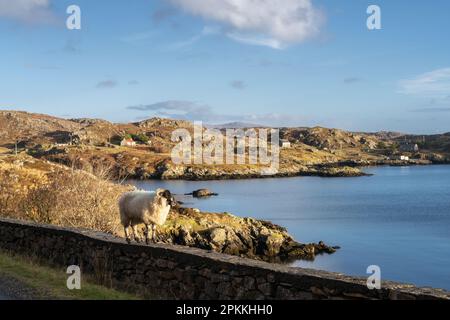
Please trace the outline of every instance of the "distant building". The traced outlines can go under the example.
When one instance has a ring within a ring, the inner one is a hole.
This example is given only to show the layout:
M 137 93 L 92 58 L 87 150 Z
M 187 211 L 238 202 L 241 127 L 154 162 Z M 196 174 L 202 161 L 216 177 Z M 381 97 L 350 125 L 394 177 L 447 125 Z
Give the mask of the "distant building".
M 407 142 L 405 143 L 400 144 L 399 149 L 399 151 L 404 152 L 409 152 L 414 153 L 419 152 L 419 148 L 418 144 L 416 144 Z
M 288 149 L 286 148 L 291 148 L 291 143 L 287 140 L 283 139 L 281 140 L 280 141 L 280 147 L 283 148 Z
M 403 155 L 397 155 L 399 156 L 395 156 L 394 159 L 397 160 L 404 161 L 408 161 L 410 160 L 409 156 Z
M 135 147 L 136 146 L 136 142 L 131 138 L 124 138 L 121 142 L 121 146 L 131 147 Z

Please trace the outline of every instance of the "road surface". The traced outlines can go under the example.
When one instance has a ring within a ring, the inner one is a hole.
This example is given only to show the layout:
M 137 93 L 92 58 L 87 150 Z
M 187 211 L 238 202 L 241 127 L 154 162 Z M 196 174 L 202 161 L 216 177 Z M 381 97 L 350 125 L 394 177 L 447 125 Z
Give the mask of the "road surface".
M 0 300 L 29 300 L 38 299 L 38 294 L 36 290 L 17 280 L 9 276 L 0 273 Z
M 3 295 L 0 291 L 0 300 L 11 300 L 10 297 Z

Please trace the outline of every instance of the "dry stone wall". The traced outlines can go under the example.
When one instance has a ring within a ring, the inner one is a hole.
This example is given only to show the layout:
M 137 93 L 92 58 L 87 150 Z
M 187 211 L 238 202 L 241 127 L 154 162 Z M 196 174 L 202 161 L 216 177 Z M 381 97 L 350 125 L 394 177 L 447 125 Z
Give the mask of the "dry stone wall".
M 64 267 L 71 265 L 80 265 L 83 274 L 88 274 L 116 288 L 144 294 L 148 297 L 163 299 L 450 299 L 450 293 L 442 290 L 415 287 L 410 285 L 383 281 L 381 290 L 368 290 L 365 278 L 351 277 L 335 273 L 290 267 L 262 262 L 188 247 L 157 244 L 151 245 L 127 244 L 123 239 L 96 232 L 63 228 L 7 219 L 0 219 L 0 249 L 24 255 L 31 255 L 50 265 Z

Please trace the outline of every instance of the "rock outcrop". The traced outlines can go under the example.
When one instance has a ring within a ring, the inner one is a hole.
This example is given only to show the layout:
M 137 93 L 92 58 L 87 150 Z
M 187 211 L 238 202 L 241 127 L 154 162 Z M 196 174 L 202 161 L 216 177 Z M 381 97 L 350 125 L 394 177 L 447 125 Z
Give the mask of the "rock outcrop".
M 241 218 L 228 213 L 219 214 L 201 212 L 197 209 L 185 208 L 177 208 L 172 211 L 166 224 L 157 233 L 157 240 L 164 243 L 183 245 L 193 247 L 260 260 L 276 262 L 283 262 L 301 259 L 313 260 L 317 254 L 332 254 L 339 248 L 327 246 L 323 242 L 307 244 L 303 244 L 296 241 L 289 234 L 286 229 L 270 222 L 251 218 Z
M 218 193 L 215 193 L 211 191 L 208 189 L 200 189 L 196 190 L 191 193 L 185 194 L 186 195 L 191 195 L 195 198 L 202 198 L 214 196 L 218 196 Z

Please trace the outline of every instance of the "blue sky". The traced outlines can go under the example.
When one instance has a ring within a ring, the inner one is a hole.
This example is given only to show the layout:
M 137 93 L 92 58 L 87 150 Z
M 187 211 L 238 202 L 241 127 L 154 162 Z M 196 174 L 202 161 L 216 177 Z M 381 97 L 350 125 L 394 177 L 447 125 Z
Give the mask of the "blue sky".
M 392 130 L 415 133 L 450 132 L 450 2 L 443 0 L 426 1 L 357 0 L 347 1 L 301 0 L 266 1 L 260 0 L 135 0 L 131 1 L 81 0 L 0 0 L 0 108 L 45 113 L 63 117 L 96 117 L 118 122 L 134 121 L 156 115 L 215 123 L 241 121 L 281 126 L 326 126 L 358 131 Z M 69 30 L 65 27 L 67 6 L 75 4 L 82 8 L 81 30 Z M 382 13 L 382 30 L 369 31 L 366 26 L 367 8 L 371 4 L 379 5 Z

